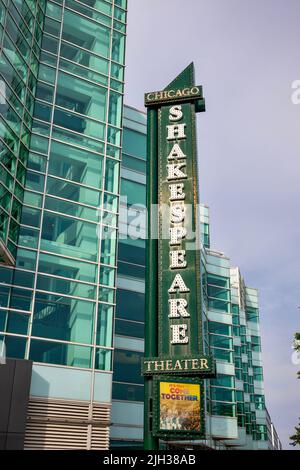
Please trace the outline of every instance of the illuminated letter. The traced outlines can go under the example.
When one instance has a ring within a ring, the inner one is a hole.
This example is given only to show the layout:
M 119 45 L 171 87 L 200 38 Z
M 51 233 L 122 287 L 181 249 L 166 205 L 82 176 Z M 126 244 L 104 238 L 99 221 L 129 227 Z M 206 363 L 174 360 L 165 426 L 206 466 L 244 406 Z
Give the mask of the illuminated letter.
M 167 136 L 167 140 L 169 140 L 182 139 L 186 138 L 185 132 L 185 128 L 186 124 L 177 124 L 175 125 L 167 125 L 168 134 Z
M 182 239 L 186 236 L 187 232 L 186 228 L 182 227 L 173 227 L 171 228 L 170 229 L 170 244 L 171 246 L 178 245 L 181 243 Z
M 185 217 L 185 208 L 184 204 L 180 203 L 176 203 L 178 204 L 172 204 L 171 207 L 171 214 L 170 219 L 171 223 L 180 223 L 184 221 Z
M 169 185 L 170 193 L 170 201 L 179 200 L 184 200 L 185 198 L 185 193 L 183 192 L 184 186 L 184 184 L 182 183 L 179 183 L 175 184 Z
M 182 118 L 183 114 L 181 110 L 182 109 L 181 105 L 176 105 L 178 106 L 172 106 L 169 111 L 169 120 L 172 121 L 178 121 Z
M 172 325 L 170 326 L 172 331 L 172 337 L 171 344 L 187 344 L 189 340 L 187 336 L 186 337 L 187 325 L 185 324 L 182 324 L 178 325 Z
M 171 263 L 170 268 L 172 269 L 174 269 L 179 268 L 177 269 L 185 268 L 187 265 L 187 263 L 184 258 L 185 258 L 185 250 L 177 250 L 175 251 L 170 251 L 171 259 Z
M 167 168 L 168 172 L 167 179 L 170 180 L 175 180 L 180 179 L 187 178 L 187 176 L 183 171 L 182 173 L 181 168 L 185 167 L 186 164 L 183 162 L 184 163 L 171 164 L 167 164 Z
M 188 303 L 187 303 L 186 299 L 181 298 L 175 299 L 169 299 L 169 312 L 168 318 L 191 317 L 190 316 L 185 307 L 187 307 Z
M 190 292 L 190 291 L 189 287 L 188 289 L 180 274 L 176 274 L 170 288 L 169 288 L 168 292 L 171 293 L 176 293 L 177 289 L 179 293 L 185 293 Z
M 181 149 L 179 145 L 177 143 L 173 145 L 172 149 L 169 154 L 168 157 L 169 160 L 173 159 L 177 159 L 186 158 L 186 156 Z

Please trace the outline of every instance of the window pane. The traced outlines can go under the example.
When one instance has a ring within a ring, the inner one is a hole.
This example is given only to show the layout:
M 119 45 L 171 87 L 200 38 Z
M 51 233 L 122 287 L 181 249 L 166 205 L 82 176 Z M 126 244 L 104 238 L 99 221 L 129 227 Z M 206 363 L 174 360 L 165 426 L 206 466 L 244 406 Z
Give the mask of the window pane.
M 111 370 L 111 366 L 112 352 L 109 350 L 102 349 L 98 348 L 96 348 L 95 363 L 95 369 L 106 370 Z
M 140 372 L 141 368 L 141 360 L 143 353 L 134 352 L 125 350 L 120 350 L 116 349 L 114 356 L 114 380 L 122 382 L 126 382 L 135 383 L 139 384 L 145 382 Z
M 53 211 L 72 216 L 93 221 L 98 223 L 99 218 L 97 210 L 93 209 L 71 202 L 65 201 L 52 197 L 47 196 L 45 202 L 45 208 Z
M 31 340 L 29 359 L 30 359 L 36 362 L 48 363 L 78 367 L 89 368 L 91 367 L 91 354 L 92 348 L 64 343 L 60 343 L 36 340 Z
M 124 153 L 146 159 L 146 135 L 139 132 L 134 131 L 130 129 L 125 129 L 123 136 L 123 149 Z
M 37 289 L 41 290 L 46 291 L 54 292 L 79 297 L 83 297 L 89 299 L 96 299 L 96 286 L 89 284 L 84 284 L 77 282 L 73 282 L 69 280 L 62 279 L 46 276 L 39 275 L 37 279 Z
M 143 402 L 144 400 L 144 387 L 143 387 L 139 385 L 129 384 L 113 383 L 112 396 L 113 399 L 120 400 L 138 401 Z
M 91 153 L 86 150 L 84 150 L 64 144 L 53 141 L 51 146 L 49 168 L 49 174 L 60 177 L 80 183 L 86 184 L 100 189 L 102 181 L 102 174 L 103 158 L 100 154 Z
M 96 276 L 97 266 L 94 264 L 87 263 L 60 257 L 41 253 L 39 260 L 39 271 L 42 272 L 72 279 L 80 280 L 88 282 L 96 282 Z
M 61 57 L 77 63 L 91 69 L 95 70 L 96 72 L 100 72 L 108 76 L 108 61 L 105 59 L 93 54 L 89 52 L 72 45 L 62 41 L 61 52 Z
M 106 27 L 84 18 L 68 10 L 65 10 L 63 28 L 62 38 L 69 42 L 70 42 L 86 49 L 92 52 L 98 53 L 103 56 L 107 57 L 109 56 L 110 40 L 110 29 Z
M 145 266 L 145 240 L 125 240 L 119 239 L 118 256 L 119 260 L 137 264 Z
M 142 322 L 144 321 L 145 299 L 145 294 L 122 289 L 117 289 L 116 312 L 116 317 L 123 319 L 133 320 Z
M 230 390 L 222 388 L 216 388 L 212 387 L 211 390 L 211 396 L 212 400 L 221 401 L 228 401 L 232 402 L 235 401 L 235 394 L 234 390 Z
M 98 191 L 92 190 L 76 184 L 69 183 L 65 181 L 51 177 L 47 177 L 47 193 L 77 202 L 81 202 L 83 201 L 88 205 L 98 207 L 100 204 L 100 197 L 101 193 Z
M 0 331 L 11 333 L 21 334 L 26 335 L 28 331 L 29 315 L 10 311 L 0 310 Z
M 92 343 L 92 336 L 94 313 L 94 304 L 86 301 L 65 297 L 42 293 L 37 293 L 36 298 L 33 318 L 32 335 L 42 337 L 75 342 L 88 343 Z
M 138 204 L 146 205 L 146 187 L 145 185 L 122 178 L 121 183 L 121 192 L 122 196 L 126 196 L 127 198 L 127 205 Z
M 45 211 L 43 221 L 42 232 L 41 249 L 46 251 L 64 254 L 73 257 L 86 259 L 92 261 L 97 261 L 98 238 L 96 236 L 96 225 L 67 217 L 52 214 Z
M 110 347 L 112 346 L 113 318 L 113 306 L 105 304 L 99 304 L 98 312 L 97 331 L 96 343 L 99 345 Z
M 232 335 L 231 328 L 231 326 L 226 324 L 215 322 L 209 322 L 209 331 L 212 333 L 219 334 L 223 335 L 230 336 Z
M 24 359 L 26 346 L 26 338 L 17 337 L 0 335 L 0 341 L 4 341 L 6 350 L 6 353 L 7 357 Z
M 144 331 L 145 327 L 144 323 L 133 322 L 119 319 L 116 319 L 115 326 L 115 333 L 120 335 L 132 337 L 135 337 L 144 339 Z

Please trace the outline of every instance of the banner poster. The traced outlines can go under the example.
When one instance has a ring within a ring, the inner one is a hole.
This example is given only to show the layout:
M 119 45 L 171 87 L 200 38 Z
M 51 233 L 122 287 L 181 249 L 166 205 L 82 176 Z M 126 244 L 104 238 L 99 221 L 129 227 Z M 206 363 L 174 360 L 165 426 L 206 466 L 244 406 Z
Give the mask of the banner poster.
M 159 425 L 160 431 L 180 431 L 201 432 L 200 408 L 201 404 L 200 384 L 172 382 L 165 382 L 161 381 L 159 385 L 160 409 L 160 416 Z

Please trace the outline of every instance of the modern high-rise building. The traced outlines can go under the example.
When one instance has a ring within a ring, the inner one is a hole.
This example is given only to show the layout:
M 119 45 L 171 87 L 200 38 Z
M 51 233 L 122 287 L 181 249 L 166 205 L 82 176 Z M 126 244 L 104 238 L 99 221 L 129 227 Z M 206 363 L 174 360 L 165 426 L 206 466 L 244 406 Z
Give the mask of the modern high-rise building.
M 146 114 L 130 107 L 123 108 L 124 60 L 126 25 L 126 0 L 0 0 L 0 311 L 0 363 L 0 391 L 0 448 L 51 449 L 105 449 L 109 447 L 142 447 L 144 383 L 140 365 L 144 349 L 145 278 L 146 130 Z M 218 378 L 206 381 L 206 440 L 187 444 L 202 448 L 280 449 L 280 442 L 265 407 L 261 353 L 257 291 L 246 287 L 238 269 L 232 268 L 228 258 L 210 248 L 209 208 L 201 205 L 203 318 L 206 352 L 212 352 L 217 362 Z M 181 441 L 167 444 L 177 447 L 187 445 Z
M 19 410 L 26 418 L 22 426 L 9 416 L 0 428 L 1 446 L 5 448 L 20 447 L 39 449 L 61 448 L 105 449 L 109 446 L 116 266 L 124 75 L 124 62 L 127 0 L 0 0 L 0 156 L 1 174 L 0 253 L 1 269 L 0 340 L 7 357 L 27 360 L 7 364 L 0 372 L 11 370 L 15 377 L 12 383 L 20 388 L 11 388 L 9 380 L 0 380 L 1 394 L 9 400 L 30 384 L 28 411 L 25 396 Z M 32 376 L 28 370 L 28 364 L 32 364 Z
M 238 268 L 231 267 L 230 259 L 222 253 L 211 249 L 210 244 L 210 231 L 209 210 L 207 206 L 201 204 L 200 213 L 202 244 L 201 248 L 203 301 L 202 306 L 206 353 L 212 353 L 217 363 L 217 379 L 206 380 L 205 402 L 206 430 L 207 437 L 206 441 L 190 442 L 173 442 L 168 444 L 169 447 L 193 446 L 197 448 L 232 449 L 279 449 L 281 444 L 265 406 L 265 399 L 259 325 L 259 307 L 257 290 L 246 286 Z M 145 252 L 145 226 L 139 217 L 143 218 L 146 196 L 146 114 L 129 107 L 124 108 L 124 129 L 123 154 L 121 176 L 121 199 L 125 199 L 124 204 L 131 208 L 131 216 L 124 220 L 120 229 L 118 261 L 116 318 L 111 439 L 111 447 L 142 448 L 143 430 L 143 378 L 141 374 L 141 361 L 144 349 Z M 136 219 L 139 223 L 131 222 Z

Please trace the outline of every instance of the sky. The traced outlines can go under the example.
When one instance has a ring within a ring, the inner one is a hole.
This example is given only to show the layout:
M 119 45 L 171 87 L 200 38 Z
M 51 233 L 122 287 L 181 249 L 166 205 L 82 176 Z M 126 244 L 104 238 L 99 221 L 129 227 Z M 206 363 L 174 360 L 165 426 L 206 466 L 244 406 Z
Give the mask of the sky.
M 128 0 L 128 15 L 125 100 L 126 104 L 142 109 L 144 92 L 162 89 L 192 61 L 195 65 L 196 85 L 202 85 L 206 104 L 206 112 L 197 114 L 200 191 L 201 202 L 210 206 L 212 248 L 223 252 L 230 257 L 233 266 L 239 265 L 247 286 L 259 288 L 262 343 L 267 407 L 285 448 L 290 450 L 289 440 L 300 415 L 300 382 L 297 378 L 297 372 L 300 368 L 300 356 L 293 359 L 292 339 L 295 332 L 300 330 L 300 251 L 298 246 L 300 238 L 300 105 L 292 102 L 292 83 L 300 78 L 300 26 L 300 0 Z

